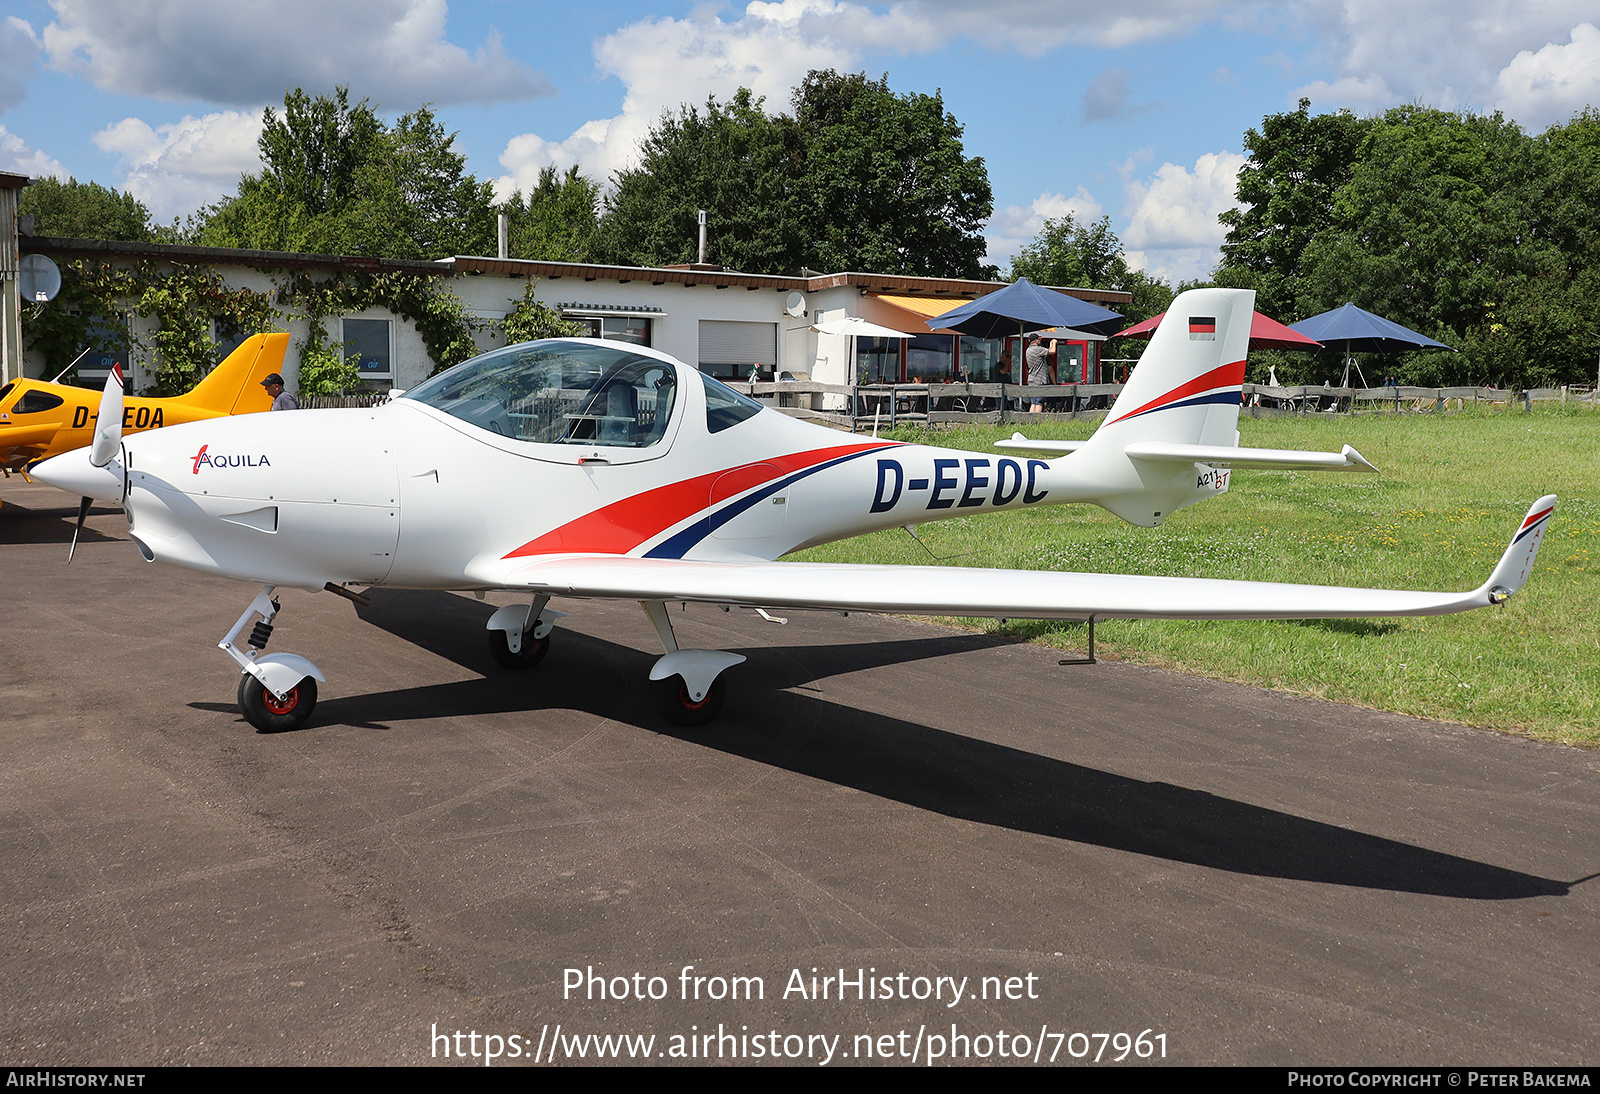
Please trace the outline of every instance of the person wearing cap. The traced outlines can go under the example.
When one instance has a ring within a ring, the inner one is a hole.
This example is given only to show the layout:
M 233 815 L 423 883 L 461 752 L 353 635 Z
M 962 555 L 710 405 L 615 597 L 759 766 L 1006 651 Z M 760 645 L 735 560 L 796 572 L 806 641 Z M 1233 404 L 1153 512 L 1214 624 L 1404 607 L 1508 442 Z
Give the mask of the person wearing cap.
M 296 398 L 285 390 L 282 376 L 277 373 L 271 373 L 261 383 L 272 401 L 271 411 L 300 409 Z

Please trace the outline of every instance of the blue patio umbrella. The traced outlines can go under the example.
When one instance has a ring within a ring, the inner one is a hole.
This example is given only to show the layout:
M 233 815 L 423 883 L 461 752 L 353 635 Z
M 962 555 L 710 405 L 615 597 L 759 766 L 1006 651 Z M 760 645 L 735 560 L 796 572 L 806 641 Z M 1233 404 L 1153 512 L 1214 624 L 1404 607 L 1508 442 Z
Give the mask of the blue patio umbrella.
M 1097 326 L 1114 323 L 1122 318 L 1120 314 L 1050 289 L 1041 288 L 1024 277 L 1011 284 L 928 320 L 930 328 L 956 330 L 969 336 L 981 338 L 1000 338 L 1046 328 L 1063 327 L 1094 331 Z
M 1453 348 L 1358 307 L 1351 303 L 1290 325 L 1290 329 L 1328 345 L 1339 345 L 1345 355 L 1345 370 L 1340 386 L 1348 387 L 1351 352 L 1394 353 L 1418 349 L 1433 348 L 1449 350 Z

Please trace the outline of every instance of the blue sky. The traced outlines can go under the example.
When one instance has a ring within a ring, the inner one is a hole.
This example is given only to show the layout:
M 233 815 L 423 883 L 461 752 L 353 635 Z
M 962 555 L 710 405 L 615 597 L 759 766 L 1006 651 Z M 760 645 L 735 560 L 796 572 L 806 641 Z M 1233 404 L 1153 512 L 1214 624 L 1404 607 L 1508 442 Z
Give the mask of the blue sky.
M 0 22 L 0 169 L 90 179 L 131 191 L 165 221 L 231 192 L 240 173 L 255 170 L 260 111 L 293 85 L 322 93 L 343 82 L 391 116 L 431 102 L 480 178 L 495 179 L 502 192 L 530 182 L 544 164 L 578 165 L 599 181 L 629 163 L 638 140 L 664 110 L 750 86 L 776 109 L 811 67 L 886 74 L 896 92 L 942 90 L 948 109 L 964 124 L 966 150 L 988 162 L 996 205 L 988 230 L 991 259 L 1000 265 L 1052 215 L 1109 216 L 1134 262 L 1163 277 L 1201 277 L 1214 265 L 1248 127 L 1308 96 L 1317 112 L 1345 107 L 1364 114 L 1411 101 L 1461 111 L 1501 110 L 1534 133 L 1600 100 L 1600 14 L 1592 0 L 1293 0 L 1125 0 L 1114 6 L 1077 0 L 903 0 L 897 3 L 827 0 L 694 4 L 662 0 L 575 5 L 486 0 L 7 0 Z

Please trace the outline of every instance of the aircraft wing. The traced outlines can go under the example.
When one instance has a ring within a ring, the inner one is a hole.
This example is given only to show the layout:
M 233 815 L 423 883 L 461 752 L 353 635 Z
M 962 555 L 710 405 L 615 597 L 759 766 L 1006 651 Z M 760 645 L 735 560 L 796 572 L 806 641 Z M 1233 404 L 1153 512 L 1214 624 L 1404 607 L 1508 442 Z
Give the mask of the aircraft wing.
M 759 607 L 987 617 L 1088 619 L 1098 618 L 1287 619 L 1420 616 L 1454 613 L 1501 602 L 1522 587 L 1554 510 L 1554 495 L 1536 501 L 1494 571 L 1478 589 L 1462 593 L 1350 588 L 1246 581 L 965 568 L 768 562 L 709 562 L 599 555 L 560 555 L 531 560 L 507 559 L 493 585 L 560 596 L 703 602 Z

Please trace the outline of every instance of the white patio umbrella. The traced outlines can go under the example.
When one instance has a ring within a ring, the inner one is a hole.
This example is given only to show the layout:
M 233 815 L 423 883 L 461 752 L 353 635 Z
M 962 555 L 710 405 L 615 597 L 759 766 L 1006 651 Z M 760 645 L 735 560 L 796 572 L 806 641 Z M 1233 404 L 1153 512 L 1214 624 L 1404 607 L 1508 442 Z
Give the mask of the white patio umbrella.
M 832 335 L 840 334 L 849 336 L 851 340 L 848 345 L 849 376 L 854 376 L 857 346 L 856 340 L 863 337 L 909 339 L 914 335 L 872 323 L 859 317 L 852 316 L 813 325 L 812 329 L 820 333 Z

